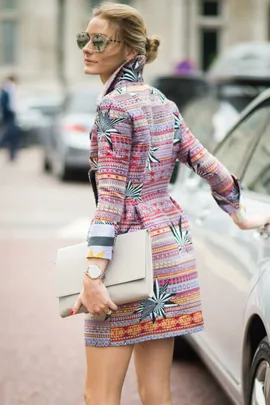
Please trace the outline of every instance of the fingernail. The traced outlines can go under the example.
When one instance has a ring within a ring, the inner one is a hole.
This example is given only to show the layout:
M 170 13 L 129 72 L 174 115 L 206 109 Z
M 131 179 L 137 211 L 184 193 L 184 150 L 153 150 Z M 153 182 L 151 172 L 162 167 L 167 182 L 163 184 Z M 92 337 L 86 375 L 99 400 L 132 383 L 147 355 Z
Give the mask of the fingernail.
M 73 314 L 75 313 L 73 309 L 70 313 L 70 315 L 75 315 Z

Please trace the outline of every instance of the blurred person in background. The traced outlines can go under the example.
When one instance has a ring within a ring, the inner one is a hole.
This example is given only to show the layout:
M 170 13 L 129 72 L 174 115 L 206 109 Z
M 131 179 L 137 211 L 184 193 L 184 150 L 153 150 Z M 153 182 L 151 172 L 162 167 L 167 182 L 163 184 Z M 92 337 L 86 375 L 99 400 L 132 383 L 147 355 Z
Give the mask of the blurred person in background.
M 17 155 L 19 149 L 20 143 L 20 130 L 17 124 L 18 102 L 18 88 L 17 90 L 18 81 L 15 76 L 9 76 L 5 81 L 2 87 L 0 95 L 0 111 L 2 131 L 2 135 L 0 139 L 0 148 L 7 147 L 9 151 L 9 155 L 10 161 L 14 161 Z
M 175 103 L 169 100 L 158 90 L 144 83 L 142 74 L 146 63 L 150 63 L 156 59 L 160 42 L 156 36 L 148 36 L 143 19 L 137 10 L 127 5 L 114 3 L 102 3 L 94 12 L 85 32 L 77 34 L 78 47 L 83 51 L 85 74 L 99 75 L 104 87 L 98 102 L 96 121 L 91 132 L 90 175 L 97 202 L 97 206 L 88 234 L 88 259 L 81 293 L 71 312 L 74 316 L 83 304 L 88 312 L 85 321 L 85 337 L 87 368 L 85 391 L 86 405 L 120 405 L 122 388 L 129 363 L 133 353 L 137 377 L 139 394 L 144 405 L 172 405 L 170 386 L 170 377 L 173 354 L 174 337 L 204 330 L 199 285 L 189 222 L 181 207 L 169 196 L 168 186 L 175 164 L 178 159 L 208 182 L 215 200 L 241 229 L 256 228 L 270 222 L 269 217 L 248 218 L 240 199 L 240 184 L 217 159 L 207 151 L 188 129 Z M 113 256 L 117 235 L 147 228 L 151 233 L 154 275 L 154 293 L 151 298 L 118 306 L 112 301 L 103 282 L 107 267 Z

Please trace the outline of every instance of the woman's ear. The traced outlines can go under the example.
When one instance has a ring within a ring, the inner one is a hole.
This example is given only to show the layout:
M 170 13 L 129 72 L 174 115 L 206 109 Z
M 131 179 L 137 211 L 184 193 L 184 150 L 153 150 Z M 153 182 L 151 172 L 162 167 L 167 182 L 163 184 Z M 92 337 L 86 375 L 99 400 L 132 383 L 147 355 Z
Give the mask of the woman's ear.
M 138 53 L 137 51 L 131 48 L 127 48 L 126 51 L 126 60 L 129 61 L 135 59 L 137 57 Z

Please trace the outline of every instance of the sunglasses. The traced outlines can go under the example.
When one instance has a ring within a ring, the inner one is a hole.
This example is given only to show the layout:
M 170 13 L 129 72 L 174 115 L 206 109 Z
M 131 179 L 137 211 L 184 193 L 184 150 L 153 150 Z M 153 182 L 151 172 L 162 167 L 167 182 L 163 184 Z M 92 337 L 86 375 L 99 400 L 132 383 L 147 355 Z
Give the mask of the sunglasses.
M 109 43 L 121 43 L 121 41 L 113 40 L 102 34 L 95 34 L 91 39 L 87 32 L 82 32 L 78 34 L 77 34 L 76 38 L 77 40 L 77 44 L 80 49 L 82 49 L 89 43 L 91 44 L 92 48 L 95 52 L 102 52 L 105 50 Z

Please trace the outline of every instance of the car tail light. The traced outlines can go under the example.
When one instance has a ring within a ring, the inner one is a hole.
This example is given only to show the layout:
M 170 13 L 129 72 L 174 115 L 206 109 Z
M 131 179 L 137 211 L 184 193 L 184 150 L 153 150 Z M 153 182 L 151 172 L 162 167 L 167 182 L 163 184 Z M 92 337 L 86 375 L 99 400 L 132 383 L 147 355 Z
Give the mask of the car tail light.
M 63 127 L 64 131 L 71 132 L 86 132 L 89 130 L 86 127 L 80 124 L 64 124 Z

